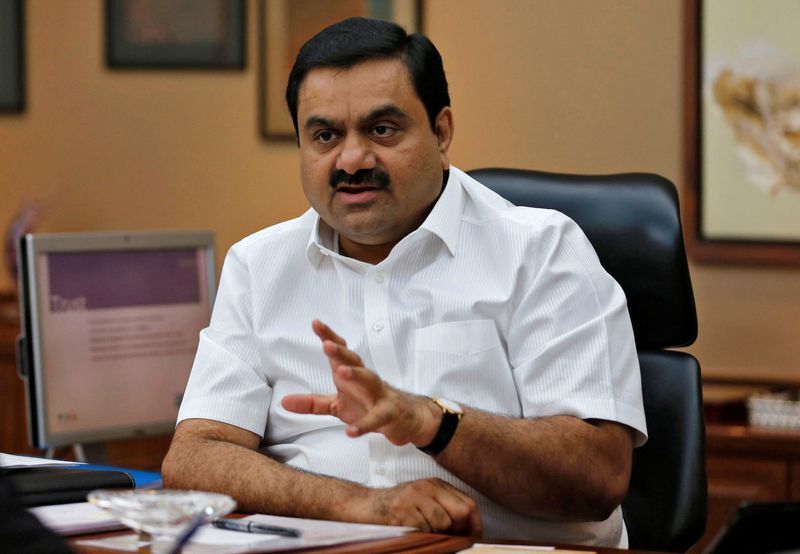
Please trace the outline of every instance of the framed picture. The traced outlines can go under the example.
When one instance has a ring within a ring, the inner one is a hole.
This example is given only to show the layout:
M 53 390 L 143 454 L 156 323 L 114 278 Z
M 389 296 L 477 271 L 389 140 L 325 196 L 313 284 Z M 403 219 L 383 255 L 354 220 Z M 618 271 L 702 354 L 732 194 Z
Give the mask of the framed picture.
M 285 90 L 290 71 L 300 47 L 310 38 L 325 27 L 349 17 L 362 16 L 394 21 L 410 32 L 421 32 L 421 0 L 261 0 L 259 17 L 260 39 L 260 115 L 262 134 L 266 139 L 278 139 L 295 140 L 295 132 L 285 101 Z
M 0 0 L 0 112 L 21 112 L 24 108 L 25 103 L 24 70 L 24 56 L 23 5 L 22 0 Z
M 751 264 L 800 265 L 800 43 L 797 39 L 796 21 L 800 21 L 800 3 L 795 0 L 771 0 L 765 3 L 746 0 L 685 0 L 685 71 L 686 187 L 684 200 L 689 254 L 699 261 Z
M 115 68 L 195 68 L 240 69 L 245 66 L 245 0 L 106 0 L 106 50 L 108 66 Z

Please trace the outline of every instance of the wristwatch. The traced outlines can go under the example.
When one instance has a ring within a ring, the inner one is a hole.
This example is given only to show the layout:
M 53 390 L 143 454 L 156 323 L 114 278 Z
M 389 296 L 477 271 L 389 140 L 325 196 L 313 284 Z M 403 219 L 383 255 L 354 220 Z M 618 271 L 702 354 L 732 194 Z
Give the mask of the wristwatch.
M 450 442 L 455 432 L 459 422 L 464 412 L 460 405 L 451 400 L 439 397 L 430 399 L 443 411 L 441 422 L 438 430 L 432 441 L 427 446 L 418 447 L 418 449 L 427 454 L 433 456 L 441 452 Z

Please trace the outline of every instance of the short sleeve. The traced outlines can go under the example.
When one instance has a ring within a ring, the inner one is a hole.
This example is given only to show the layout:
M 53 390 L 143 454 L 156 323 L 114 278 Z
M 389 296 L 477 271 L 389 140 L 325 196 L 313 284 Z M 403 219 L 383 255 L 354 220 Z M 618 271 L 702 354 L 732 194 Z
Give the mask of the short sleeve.
M 272 395 L 272 390 L 261 367 L 258 347 L 252 325 L 251 283 L 248 266 L 235 245 L 229 252 L 224 263 L 218 291 L 209 327 L 201 331 L 198 349 L 178 416 L 178 422 L 192 418 L 212 419 L 240 427 L 264 437 L 267 416 Z
M 559 415 L 570 415 L 583 419 L 602 419 L 621 423 L 637 430 L 636 445 L 644 444 L 647 434 L 642 399 L 641 380 L 635 343 L 624 293 L 617 283 L 602 267 L 591 245 L 577 224 L 559 212 L 552 212 L 528 247 L 522 288 L 509 325 L 508 349 L 524 417 L 532 418 Z

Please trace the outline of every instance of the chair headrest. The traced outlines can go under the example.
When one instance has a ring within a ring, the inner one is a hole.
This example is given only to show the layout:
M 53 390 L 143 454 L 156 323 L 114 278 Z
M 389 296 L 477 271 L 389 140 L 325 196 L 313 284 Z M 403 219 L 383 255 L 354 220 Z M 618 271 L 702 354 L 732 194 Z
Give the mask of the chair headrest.
M 673 184 L 661 176 L 644 173 L 630 173 L 611 175 L 574 175 L 515 169 L 489 168 L 470 171 L 471 176 L 516 205 L 555 209 L 572 218 L 582 229 L 594 247 L 603 266 L 617 281 L 625 292 L 638 349 L 664 348 L 690 345 L 697 337 L 697 323 L 695 306 L 683 240 L 677 194 Z

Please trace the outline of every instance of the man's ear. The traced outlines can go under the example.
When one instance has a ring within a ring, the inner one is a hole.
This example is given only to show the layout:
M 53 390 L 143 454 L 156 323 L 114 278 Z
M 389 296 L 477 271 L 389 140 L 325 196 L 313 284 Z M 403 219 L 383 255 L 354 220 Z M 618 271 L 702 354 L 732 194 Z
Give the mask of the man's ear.
M 436 117 L 436 123 L 434 133 L 436 135 L 438 147 L 442 161 L 442 166 L 443 170 L 447 170 L 450 164 L 449 162 L 448 151 L 452 140 L 454 128 L 453 125 L 453 115 L 450 106 L 444 106 Z

